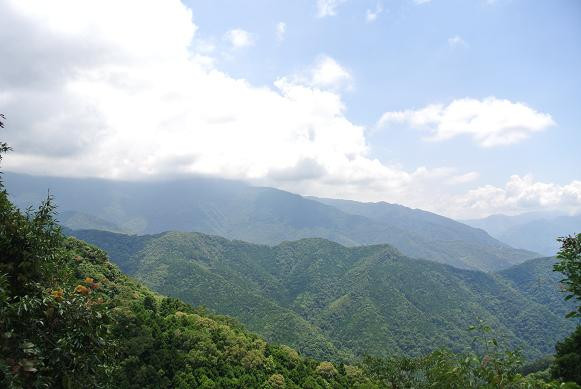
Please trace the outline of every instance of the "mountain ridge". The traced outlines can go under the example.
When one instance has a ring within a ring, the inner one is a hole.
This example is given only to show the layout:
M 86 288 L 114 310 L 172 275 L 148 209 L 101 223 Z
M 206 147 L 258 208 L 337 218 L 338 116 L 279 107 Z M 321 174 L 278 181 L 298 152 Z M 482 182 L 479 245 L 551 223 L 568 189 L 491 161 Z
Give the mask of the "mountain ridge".
M 149 236 L 129 236 L 100 231 L 73 231 L 74 236 L 102 247 L 121 268 L 158 292 L 179 298 L 194 305 L 204 305 L 217 312 L 234 316 L 252 330 L 272 341 L 281 341 L 313 356 L 332 359 L 357 357 L 364 353 L 383 355 L 394 353 L 418 355 L 442 346 L 458 350 L 471 346 L 465 331 L 478 317 L 488 321 L 511 345 L 525 349 L 528 356 L 540 356 L 550 352 L 553 344 L 573 326 L 541 302 L 534 300 L 507 275 L 460 269 L 431 261 L 406 257 L 388 245 L 348 247 L 321 238 L 312 238 L 280 243 L 276 246 L 259 245 L 197 233 L 171 232 Z M 115 245 L 118 240 L 137 241 L 132 250 L 117 252 L 128 247 L 127 242 Z M 300 337 L 306 327 L 311 338 Z
M 553 212 L 534 212 L 514 216 L 500 215 L 494 215 L 481 219 L 464 220 L 463 222 L 474 227 L 481 228 L 497 239 L 515 247 L 532 250 L 541 253 L 546 256 L 554 255 L 558 250 L 560 245 L 556 238 L 577 233 L 581 230 L 581 215 L 566 215 Z
M 10 188 L 10 195 L 17 205 L 23 207 L 42 199 L 49 187 L 61 210 L 78 212 L 88 215 L 95 215 L 123 231 L 140 234 L 152 234 L 170 230 L 185 231 L 197 231 L 262 244 L 276 244 L 282 241 L 313 237 L 321 237 L 349 246 L 386 243 L 396 247 L 405 255 L 433 260 L 459 267 L 486 270 L 497 270 L 536 256 L 535 253 L 514 249 L 465 226 L 456 228 L 466 231 L 461 239 L 450 239 L 450 233 L 443 227 L 420 220 L 413 226 L 406 226 L 401 217 L 393 222 L 345 212 L 338 208 L 292 193 L 265 187 L 254 187 L 238 182 L 206 178 L 157 182 L 128 182 L 97 179 L 83 179 L 38 177 L 7 173 L 5 179 Z M 427 239 L 425 229 L 435 229 L 449 238 L 439 240 Z M 457 222 L 423 211 L 428 218 L 444 219 L 451 223 Z

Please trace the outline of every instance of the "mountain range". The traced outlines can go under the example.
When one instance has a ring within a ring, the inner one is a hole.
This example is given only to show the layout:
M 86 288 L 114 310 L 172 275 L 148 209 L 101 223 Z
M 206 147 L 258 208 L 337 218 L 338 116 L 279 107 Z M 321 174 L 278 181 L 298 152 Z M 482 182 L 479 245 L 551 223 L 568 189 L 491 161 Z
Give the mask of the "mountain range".
M 271 246 L 255 244 L 197 233 L 171 232 L 142 236 L 119 234 L 103 231 L 85 230 L 68 233 L 104 249 L 123 271 L 160 293 L 179 298 L 194 305 L 203 305 L 218 313 L 232 316 L 271 342 L 288 344 L 309 355 L 332 360 L 353 359 L 364 354 L 379 355 L 407 354 L 415 356 L 443 346 L 459 352 L 470 347 L 473 340 L 466 328 L 482 319 L 493 327 L 496 335 L 514 347 L 521 348 L 528 357 L 538 357 L 552 352 L 554 343 L 573 330 L 574 321 L 564 319 L 564 313 L 571 309 L 564 300 L 558 286 L 560 275 L 552 272 L 553 258 L 535 259 L 496 273 L 461 269 L 430 261 L 406 257 L 388 245 L 375 245 L 348 247 L 323 239 L 304 239 Z
M 514 247 L 526 249 L 547 255 L 555 255 L 560 245 L 556 238 L 581 232 L 581 215 L 566 215 L 547 212 L 534 212 L 514 216 L 500 215 L 492 215 L 486 218 L 463 221 L 465 224 L 485 230 L 492 236 Z
M 154 234 L 166 231 L 201 232 L 254 243 L 274 245 L 285 241 L 306 238 L 323 238 L 348 246 L 379 244 L 390 244 L 407 256 L 426 259 L 452 265 L 461 268 L 491 271 L 503 269 L 540 255 L 527 250 L 516 249 L 491 237 L 484 231 L 429 212 L 386 203 L 362 203 L 350 201 L 310 198 L 271 188 L 250 186 L 240 182 L 208 178 L 192 178 L 185 180 L 130 182 L 96 179 L 41 177 L 7 173 L 4 178 L 14 203 L 23 208 L 41 201 L 49 191 L 54 197 L 60 213 L 59 217 L 64 225 L 73 229 L 96 229 L 135 234 Z

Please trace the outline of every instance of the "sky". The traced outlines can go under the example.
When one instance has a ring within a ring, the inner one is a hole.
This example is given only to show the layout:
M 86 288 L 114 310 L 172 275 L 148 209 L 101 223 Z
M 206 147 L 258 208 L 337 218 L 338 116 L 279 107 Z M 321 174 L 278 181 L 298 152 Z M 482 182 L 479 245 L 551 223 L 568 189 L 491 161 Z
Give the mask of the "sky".
M 6 127 L 0 135 L 15 149 L 2 163 L 5 171 L 44 175 L 139 180 L 206 175 L 240 180 L 306 195 L 397 203 L 461 219 L 544 210 L 581 212 L 581 0 L 294 0 L 227 0 L 0 0 L 0 111 L 7 116 Z

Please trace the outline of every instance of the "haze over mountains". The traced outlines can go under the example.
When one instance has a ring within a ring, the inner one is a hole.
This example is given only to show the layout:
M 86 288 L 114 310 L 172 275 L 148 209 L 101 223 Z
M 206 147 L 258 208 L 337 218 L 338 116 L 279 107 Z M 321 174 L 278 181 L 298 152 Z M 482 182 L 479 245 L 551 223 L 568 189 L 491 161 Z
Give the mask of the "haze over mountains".
M 262 244 L 277 244 L 284 241 L 306 238 L 324 238 L 348 246 L 389 243 L 407 256 L 428 259 L 466 269 L 499 270 L 540 255 L 527 250 L 515 249 L 491 237 L 483 231 L 432 213 L 384 203 L 369 204 L 356 202 L 309 198 L 271 188 L 249 186 L 240 182 L 205 178 L 194 178 L 186 180 L 139 182 L 129 182 L 88 179 L 41 177 L 7 173 L 5 179 L 14 203 L 22 207 L 37 203 L 45 197 L 48 189 L 55 197 L 64 225 L 74 229 L 98 229 L 136 234 L 153 234 L 168 231 L 197 231 Z
M 100 231 L 83 230 L 70 233 L 106 250 L 123 271 L 163 294 L 176 297 L 194 305 L 203 305 L 219 313 L 234 316 L 249 328 L 274 342 L 289 344 L 310 355 L 328 359 L 352 359 L 365 354 L 378 355 L 418 355 L 443 346 L 458 351 L 469 348 L 473 339 L 466 329 L 480 318 L 491 325 L 499 337 L 506 340 L 511 346 L 521 348 L 528 357 L 538 357 L 551 352 L 554 343 L 574 328 L 574 321 L 564 319 L 564 314 L 572 307 L 565 302 L 558 286 L 560 275 L 550 271 L 554 261 L 550 258 L 538 258 L 495 274 L 460 269 L 433 262 L 405 257 L 388 245 L 377 245 L 348 248 L 324 239 L 307 239 L 282 243 L 273 247 L 246 243 L 198 233 L 169 232 L 156 235 L 132 236 Z
M 462 222 L 471 226 L 485 230 L 492 236 L 516 248 L 523 248 L 547 255 L 555 255 L 560 246 L 556 238 L 581 232 L 581 215 L 566 215 L 548 212 L 534 212 L 514 216 L 500 215 L 493 215 L 482 219 L 466 220 Z

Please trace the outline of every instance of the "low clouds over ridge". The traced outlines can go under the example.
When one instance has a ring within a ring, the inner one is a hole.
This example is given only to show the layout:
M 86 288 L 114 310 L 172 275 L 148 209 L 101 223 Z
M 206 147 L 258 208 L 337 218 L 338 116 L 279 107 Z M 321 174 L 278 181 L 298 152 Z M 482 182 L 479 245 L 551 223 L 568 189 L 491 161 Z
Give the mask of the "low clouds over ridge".
M 399 193 L 391 201 L 401 201 L 408 191 L 418 192 L 419 181 L 429 179 L 431 170 L 423 168 L 410 173 L 397 166 L 389 166 L 369 157 L 364 127 L 353 123 L 345 117 L 345 105 L 335 88 L 351 79 L 349 73 L 331 57 L 321 56 L 308 73 L 308 81 L 282 77 L 270 87 L 256 87 L 242 79 L 235 79 L 215 68 L 211 59 L 189 50 L 197 30 L 190 11 L 179 1 L 126 2 L 121 9 L 115 1 L 99 1 L 99 12 L 85 11 L 81 4 L 69 9 L 70 1 L 53 2 L 50 7 L 32 1 L 4 3 L 3 18 L 13 22 L 11 29 L 0 27 L 2 37 L 17 33 L 23 49 L 11 57 L 23 81 L 15 84 L 11 67 L 2 66 L 0 76 L 2 86 L 1 105 L 11 119 L 7 138 L 16 150 L 6 162 L 8 170 L 40 174 L 136 179 L 165 175 L 204 174 L 243 179 L 291 189 L 300 188 L 304 193 L 351 196 L 364 188 L 384 198 L 392 191 Z M 111 11 L 119 21 L 117 33 L 123 37 L 121 20 L 131 20 L 130 35 L 126 40 L 112 39 L 110 20 L 101 16 Z M 134 42 L 143 33 L 146 39 L 154 21 L 163 33 L 147 44 Z M 44 72 L 43 64 L 28 61 L 40 57 L 54 65 L 53 72 Z M 6 48 L 0 48 L 3 59 L 12 55 Z M 142 10 L 135 15 L 129 3 Z M 25 82 L 32 75 L 36 83 Z
M 351 85 L 353 78 L 345 66 L 329 56 L 318 56 L 302 77 L 282 77 L 269 86 L 258 87 L 243 79 L 236 79 L 218 69 L 206 52 L 195 52 L 197 28 L 194 14 L 178 0 L 126 1 L 89 1 L 55 0 L 48 5 L 42 0 L 14 0 L 0 3 L 3 22 L 0 26 L 1 57 L 11 59 L 0 64 L 0 107 L 8 116 L 7 141 L 16 149 L 4 163 L 7 170 L 39 174 L 101 177 L 119 179 L 139 179 L 164 175 L 202 174 L 241 179 L 306 194 L 374 201 L 384 200 L 451 214 L 468 205 L 462 197 L 450 202 L 449 189 L 456 185 L 469 185 L 478 173 L 448 168 L 427 168 L 406 169 L 398 165 L 384 163 L 370 155 L 365 126 L 349 121 L 341 92 Z M 446 138 L 445 120 L 447 107 L 439 107 L 436 116 L 428 116 L 427 124 L 440 126 L 442 139 Z M 495 134 L 482 139 L 494 142 Z

